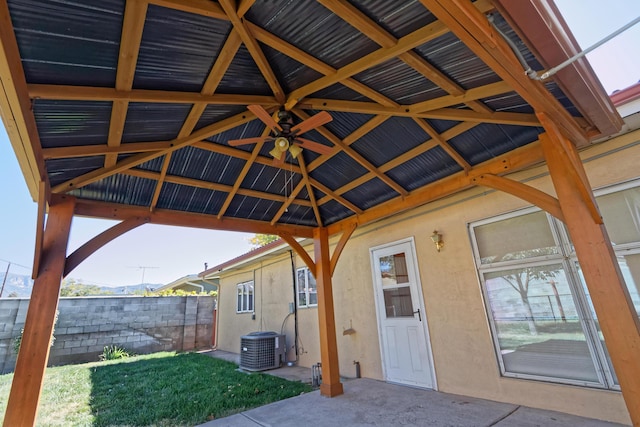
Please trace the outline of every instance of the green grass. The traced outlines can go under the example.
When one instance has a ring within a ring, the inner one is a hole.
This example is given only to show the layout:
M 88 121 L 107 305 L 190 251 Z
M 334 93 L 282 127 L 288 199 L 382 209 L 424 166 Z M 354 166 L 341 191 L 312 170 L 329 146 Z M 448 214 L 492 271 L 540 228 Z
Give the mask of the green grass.
M 37 426 L 192 426 L 303 393 L 312 390 L 309 385 L 259 373 L 250 374 L 239 372 L 236 364 L 198 354 L 157 353 L 125 359 L 49 368 L 46 372 L 37 421 Z M 3 419 L 13 374 L 0 375 L 0 414 Z
M 577 320 L 564 322 L 558 321 L 536 321 L 537 335 L 531 335 L 527 321 L 513 322 L 498 322 L 497 327 L 499 334 L 499 339 L 501 350 L 509 349 L 514 350 L 523 345 L 542 342 L 552 339 L 561 340 L 584 341 L 585 337 L 580 324 Z

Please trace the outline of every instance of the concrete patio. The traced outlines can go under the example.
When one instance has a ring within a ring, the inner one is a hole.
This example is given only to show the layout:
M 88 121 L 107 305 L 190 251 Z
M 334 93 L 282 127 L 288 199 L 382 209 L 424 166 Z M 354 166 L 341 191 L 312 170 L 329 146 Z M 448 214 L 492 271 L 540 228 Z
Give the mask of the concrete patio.
M 556 412 L 444 393 L 401 386 L 365 378 L 344 381 L 344 395 L 332 398 L 321 397 L 319 391 L 315 391 L 203 424 L 198 427 L 213 427 L 236 426 L 240 427 L 295 426 L 413 426 L 505 427 L 509 426 L 528 427 L 540 426 L 561 427 L 583 426 L 588 427 L 622 426 L 618 424 Z M 293 380 L 310 381 L 311 370 L 305 367 L 285 367 L 264 372 Z M 237 363 L 239 355 L 230 352 L 212 351 L 205 354 Z

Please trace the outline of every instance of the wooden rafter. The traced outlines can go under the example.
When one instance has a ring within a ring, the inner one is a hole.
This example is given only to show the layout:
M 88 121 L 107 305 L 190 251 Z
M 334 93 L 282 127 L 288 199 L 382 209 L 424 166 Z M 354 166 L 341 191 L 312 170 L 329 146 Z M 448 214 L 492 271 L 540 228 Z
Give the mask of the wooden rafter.
M 283 90 L 265 56 L 254 37 L 248 31 L 235 8 L 235 2 L 231 0 L 220 0 L 220 4 L 229 18 L 235 30 L 238 31 L 243 43 L 249 52 L 272 91 L 276 99 L 281 102 L 286 98 Z
M 48 193 L 49 189 L 45 182 L 41 180 L 39 187 L 36 226 L 34 257 L 32 272 L 32 279 L 35 279 L 39 274 L 39 273 L 43 247 L 43 240 L 45 228 L 45 219 L 47 206 L 47 202 L 49 198 L 49 194 Z
M 99 169 L 85 174 L 58 185 L 51 190 L 56 193 L 65 192 L 87 185 L 136 166 L 148 161 L 185 147 L 216 134 L 227 130 L 248 122 L 254 118 L 252 114 L 248 113 L 241 113 L 203 128 L 184 138 L 174 140 L 170 147 L 165 149 L 149 153 L 143 153 L 129 157 L 113 166 Z
M 150 4 L 182 11 L 184 12 L 197 14 L 223 20 L 228 20 L 228 18 L 221 7 L 217 4 L 208 0 L 147 0 Z
M 338 111 L 342 112 L 409 117 L 458 121 L 471 121 L 479 123 L 489 123 L 539 127 L 540 125 L 535 114 L 500 112 L 489 112 L 483 113 L 470 110 L 451 108 L 443 108 L 421 112 L 412 112 L 410 108 L 406 108 L 402 106 L 396 107 L 385 107 L 373 102 L 351 101 L 328 99 L 306 98 L 301 102 L 300 107 L 317 110 Z
M 209 79 L 204 83 L 201 93 L 191 92 L 134 89 L 130 90 L 120 90 L 113 88 L 108 88 L 85 86 L 55 85 L 45 84 L 28 84 L 29 97 L 36 99 L 68 100 L 83 101 L 119 101 L 161 103 L 206 105 L 212 104 L 219 105 L 237 105 L 260 104 L 266 107 L 280 105 L 274 96 L 231 94 L 213 94 L 212 90 L 207 90 L 212 84 L 213 79 L 219 80 L 224 76 L 219 74 L 220 68 L 212 68 Z M 226 44 L 216 62 L 217 63 L 223 59 L 229 61 L 234 58 L 228 54 L 232 52 L 230 45 Z M 233 30 L 226 43 L 234 42 L 239 39 Z
M 311 184 L 309 180 L 309 177 L 303 157 L 299 154 L 298 161 L 302 174 L 302 178 L 307 188 L 307 190 L 316 219 L 318 227 L 322 227 L 323 222 L 321 216 Z
M 312 237 L 314 228 L 306 226 L 283 224 L 271 224 L 261 221 L 226 217 L 219 220 L 214 216 L 209 215 L 162 209 L 157 209 L 151 212 L 145 207 L 93 201 L 79 199 L 76 204 L 75 211 L 76 215 L 115 220 L 124 220 L 134 217 L 149 217 L 149 224 L 156 224 L 216 230 L 222 230 L 266 234 L 274 234 L 287 233 L 294 236 L 305 237 Z
M 451 157 L 465 170 L 467 171 L 471 169 L 471 165 L 457 152 L 436 132 L 427 122 L 422 119 L 413 118 L 414 120 L 420 127 L 423 130 Z
M 330 189 L 323 184 L 317 181 L 310 177 L 309 181 L 313 187 L 314 187 L 326 194 L 328 199 L 333 199 L 344 206 L 352 211 L 357 214 L 362 214 L 363 210 Z
M 116 74 L 116 90 L 121 91 L 130 91 L 132 88 L 139 50 L 142 39 L 142 35 L 148 6 L 148 2 L 142 0 L 128 1 L 125 7 L 121 38 L 118 64 Z M 120 145 L 124 128 L 129 101 L 114 101 L 112 107 L 107 144 L 112 147 Z M 117 156 L 109 154 L 105 158 L 105 167 L 113 166 L 117 160 Z
M 223 192 L 227 193 L 231 192 L 233 187 L 229 185 L 173 175 L 165 175 L 165 182 L 185 186 Z M 268 200 L 282 202 L 282 196 L 279 194 L 268 193 L 256 190 L 239 188 L 236 193 L 238 195 Z M 158 180 L 160 177 L 160 173 L 141 169 L 130 169 L 121 173 L 124 175 L 153 180 Z M 290 203 L 302 206 L 311 207 L 311 202 L 307 200 L 296 198 Z
M 219 83 L 222 79 L 240 45 L 241 41 L 237 31 L 233 30 L 229 35 L 222 49 L 221 53 L 216 60 L 205 82 L 201 91 L 201 95 L 212 95 L 215 91 Z M 198 104 L 193 105 L 178 134 L 178 138 L 183 138 L 191 134 L 207 105 Z M 164 158 L 160 177 L 157 181 L 153 197 L 150 206 L 150 210 L 154 209 L 158 201 L 166 174 L 172 157 L 172 153 L 168 153 Z
M 276 224 L 285 212 L 286 212 L 288 208 L 293 202 L 302 189 L 304 188 L 305 184 L 302 179 L 291 192 L 291 193 L 287 198 L 286 196 L 283 203 L 278 211 L 271 220 L 270 223 L 272 225 Z
M 350 147 L 342 142 L 342 140 L 333 134 L 324 127 L 321 126 L 314 129 L 339 148 L 366 169 L 399 194 L 403 196 L 409 194 L 404 188 L 380 171 L 365 158 Z M 304 120 L 310 117 L 305 112 L 297 108 L 292 111 Z
M 379 171 L 386 172 L 413 158 L 418 156 L 433 148 L 437 145 L 437 141 L 431 139 L 419 145 L 378 167 Z M 369 172 L 354 180 L 335 190 L 336 195 L 341 195 L 376 177 Z M 446 141 L 478 125 L 474 123 L 464 123 L 464 122 L 446 131 L 440 135 L 441 139 Z M 318 201 L 320 205 L 324 204 L 327 200 L 323 198 Z
M 520 170 L 526 167 L 542 163 L 544 159 L 539 141 L 537 141 L 486 162 L 477 165 L 469 172 L 463 171 L 413 191 L 405 198 L 396 197 L 369 209 L 359 216 L 353 216 L 337 222 L 327 227 L 331 235 L 341 231 L 344 227 L 354 224 L 361 225 L 388 217 L 393 215 L 469 188 L 475 185 L 472 178 L 484 174 L 501 175 Z
M 487 17 L 466 0 L 421 0 L 424 6 L 445 25 L 501 78 L 512 86 L 517 93 L 532 106 L 536 112 L 543 112 L 552 116 L 563 132 L 567 136 L 577 145 L 582 145 L 586 143 L 587 139 L 586 133 L 570 115 L 567 111 L 547 90 L 541 82 L 530 79 L 523 71 L 520 63 L 507 43 L 488 22 Z
M 399 41 L 395 37 L 386 31 L 358 9 L 347 2 L 338 2 L 330 0 L 318 0 L 321 4 L 343 19 L 346 22 L 374 41 L 382 47 L 389 48 L 394 46 Z M 397 55 L 399 59 L 435 84 L 455 97 L 464 97 L 465 90 L 439 70 L 413 51 L 408 51 Z M 477 101 L 476 98 L 472 98 L 466 103 L 470 108 L 479 112 L 486 112 L 490 111 L 485 105 Z M 476 7 L 485 13 L 494 8 L 490 2 L 482 0 L 476 3 Z M 505 92 L 512 91 L 508 87 Z M 431 109 L 442 108 L 440 107 L 433 107 Z

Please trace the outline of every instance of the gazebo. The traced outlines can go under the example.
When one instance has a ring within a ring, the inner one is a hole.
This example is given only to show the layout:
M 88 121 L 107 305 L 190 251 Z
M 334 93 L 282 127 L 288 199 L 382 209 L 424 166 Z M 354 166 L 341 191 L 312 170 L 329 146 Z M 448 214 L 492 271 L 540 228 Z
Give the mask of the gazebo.
M 573 241 L 633 424 L 640 424 L 640 323 L 630 299 L 577 150 L 619 131 L 623 123 L 586 60 L 579 59 L 549 77 L 542 72 L 580 52 L 578 46 L 551 0 L 499 0 L 343 1 L 119 0 L 71 2 L 20 0 L 3 0 L 0 9 L 0 112 L 33 199 L 39 204 L 33 275 L 35 283 L 4 423 L 8 426 L 34 425 L 62 278 L 104 244 L 138 226 L 151 223 L 280 235 L 299 255 L 316 276 L 323 380 L 321 394 L 332 397 L 342 393 L 338 369 L 331 277 L 342 250 L 356 228 L 475 186 L 486 186 L 526 200 L 565 222 Z M 66 253 L 72 217 L 85 216 L 121 221 L 71 254 Z M 544 162 L 548 168 L 557 194 L 547 194 L 507 175 Z M 314 260 L 297 242 L 298 237 L 314 238 Z M 341 236 L 331 255 L 330 236 Z

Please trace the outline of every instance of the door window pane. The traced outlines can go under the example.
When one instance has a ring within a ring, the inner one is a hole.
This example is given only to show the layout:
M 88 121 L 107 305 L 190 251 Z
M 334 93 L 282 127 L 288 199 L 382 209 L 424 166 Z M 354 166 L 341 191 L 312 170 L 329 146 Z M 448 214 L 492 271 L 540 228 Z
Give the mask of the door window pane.
M 599 382 L 596 370 L 565 274 L 562 264 L 548 264 L 488 273 L 483 274 L 488 299 L 493 318 L 493 323 L 505 372 L 593 382 Z
M 383 289 L 386 314 L 387 318 L 400 317 L 413 317 L 413 305 L 409 286 L 405 286 L 392 289 Z
M 384 256 L 379 258 L 379 264 L 383 288 L 385 286 L 390 286 L 409 282 L 408 271 L 406 261 L 406 257 L 404 253 L 399 253 L 394 255 Z
M 481 263 L 485 264 L 557 254 L 559 250 L 554 240 L 546 214 L 541 211 L 518 216 L 503 220 L 474 227 L 474 232 Z

